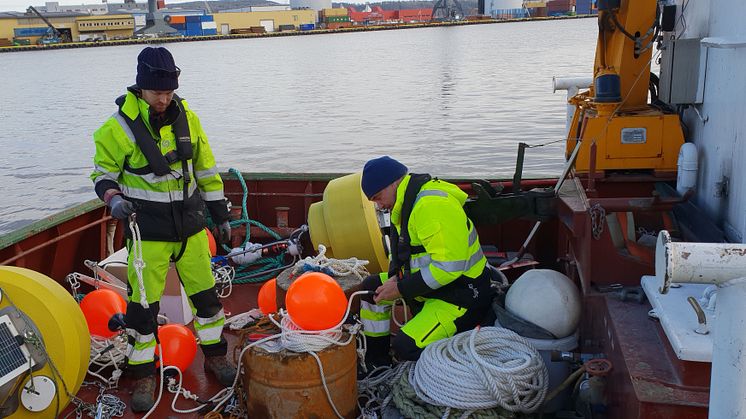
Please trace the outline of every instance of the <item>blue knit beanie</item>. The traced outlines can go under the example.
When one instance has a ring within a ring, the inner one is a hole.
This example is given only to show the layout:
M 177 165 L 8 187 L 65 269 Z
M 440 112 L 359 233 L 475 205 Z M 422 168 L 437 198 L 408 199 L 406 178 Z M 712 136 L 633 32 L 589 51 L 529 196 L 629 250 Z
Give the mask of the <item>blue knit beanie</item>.
M 408 168 L 398 161 L 387 156 L 383 156 L 378 158 L 370 160 L 364 166 L 362 175 L 361 184 L 362 189 L 366 196 L 370 199 L 379 192 L 400 178 L 407 174 Z
M 180 71 L 176 66 L 173 56 L 166 48 L 160 47 L 145 47 L 138 56 L 136 84 L 140 89 L 165 91 L 176 90 L 178 87 L 178 78 Z

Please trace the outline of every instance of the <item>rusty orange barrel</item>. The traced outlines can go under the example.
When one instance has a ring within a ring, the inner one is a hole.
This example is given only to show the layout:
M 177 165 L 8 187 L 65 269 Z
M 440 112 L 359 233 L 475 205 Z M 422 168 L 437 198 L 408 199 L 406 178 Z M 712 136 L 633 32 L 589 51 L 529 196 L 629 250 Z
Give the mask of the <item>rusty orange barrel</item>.
M 271 353 L 257 347 L 244 352 L 243 361 L 244 371 L 243 382 L 247 397 L 247 406 L 248 416 L 252 418 L 332 418 L 337 416 L 327 398 L 321 379 L 318 364 L 311 355 L 296 353 L 284 350 L 278 353 Z M 338 411 L 346 418 L 357 418 L 356 340 L 352 339 L 348 345 L 344 346 L 333 345 L 317 353 L 324 370 L 324 376 L 332 399 Z

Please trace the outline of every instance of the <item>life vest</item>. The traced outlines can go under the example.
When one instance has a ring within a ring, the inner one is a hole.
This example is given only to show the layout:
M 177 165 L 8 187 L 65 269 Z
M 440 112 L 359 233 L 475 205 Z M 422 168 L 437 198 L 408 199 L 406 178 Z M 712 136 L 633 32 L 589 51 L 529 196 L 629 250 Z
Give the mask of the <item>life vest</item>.
M 175 150 L 170 151 L 164 155 L 160 150 L 156 139 L 146 126 L 141 113 L 133 120 L 122 110 L 127 96 L 123 95 L 115 101 L 119 108 L 118 113 L 124 121 L 134 137 L 133 139 L 148 163 L 144 166 L 135 168 L 125 158 L 124 167 L 125 171 L 141 176 L 151 174 L 158 176 L 172 175 L 183 180 L 182 200 L 177 202 L 163 203 L 128 197 L 137 207 L 138 223 L 144 240 L 172 241 L 181 241 L 183 244 L 181 253 L 176 257 L 177 261 L 183 252 L 187 238 L 203 229 L 205 225 L 205 204 L 197 191 L 189 195 L 191 179 L 189 163 L 193 157 L 190 131 L 186 112 L 182 104 L 182 99 L 175 95 L 173 101 L 179 112 L 171 125 L 175 140 Z M 169 165 L 181 161 L 181 174 Z M 137 93 L 130 88 L 130 92 Z
M 410 280 L 411 272 L 412 256 L 425 253 L 426 249 L 421 245 L 412 245 L 409 230 L 409 220 L 418 196 L 422 190 L 423 186 L 433 179 L 429 174 L 410 174 L 410 178 L 405 190 L 401 210 L 399 232 L 393 224 L 390 228 L 389 235 L 391 247 L 390 251 L 391 255 L 388 275 L 389 279 L 399 274 L 403 281 Z M 421 302 L 431 298 L 438 299 L 466 308 L 489 304 L 492 294 L 490 290 L 489 276 L 485 271 L 472 278 L 463 274 L 452 282 L 416 298 Z M 469 231 L 474 228 L 467 216 L 465 226 Z

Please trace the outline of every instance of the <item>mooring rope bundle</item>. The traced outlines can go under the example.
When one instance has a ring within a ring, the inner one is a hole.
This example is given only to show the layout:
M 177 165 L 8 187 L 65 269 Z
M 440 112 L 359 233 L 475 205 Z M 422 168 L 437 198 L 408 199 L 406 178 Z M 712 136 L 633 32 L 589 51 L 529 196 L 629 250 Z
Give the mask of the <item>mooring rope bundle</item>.
M 368 260 L 362 260 L 354 257 L 346 259 L 339 259 L 329 258 L 325 256 L 326 248 L 323 244 L 319 244 L 318 249 L 318 255 L 314 257 L 307 257 L 297 262 L 292 273 L 299 274 L 311 270 L 322 272 L 332 276 L 338 277 L 350 275 L 354 275 L 361 281 L 370 274 L 365 267 L 369 262 Z
M 509 411 L 529 413 L 539 409 L 547 393 L 548 374 L 545 364 L 534 347 L 523 338 L 510 330 L 496 327 L 485 327 L 459 334 L 451 338 L 435 342 L 426 347 L 417 363 L 409 372 L 408 379 L 418 397 L 429 404 L 469 411 L 501 407 Z

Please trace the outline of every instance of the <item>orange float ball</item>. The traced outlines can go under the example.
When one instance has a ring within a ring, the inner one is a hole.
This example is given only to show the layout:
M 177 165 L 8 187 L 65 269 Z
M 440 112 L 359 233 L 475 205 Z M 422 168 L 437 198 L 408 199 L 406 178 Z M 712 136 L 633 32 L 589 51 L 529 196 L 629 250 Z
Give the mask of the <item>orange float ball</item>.
M 258 294 L 258 304 L 261 311 L 264 315 L 277 312 L 276 293 L 276 278 L 273 278 L 262 285 Z
M 207 235 L 208 240 L 208 244 L 211 256 L 213 256 L 213 257 L 217 255 L 217 245 L 215 239 L 213 235 L 210 231 L 209 229 L 205 228 L 205 231 Z
M 162 355 L 156 346 L 156 355 L 158 355 L 165 366 L 174 366 L 183 372 L 190 366 L 195 357 L 197 349 L 197 344 L 195 336 L 190 329 L 183 325 L 179 324 L 168 324 L 158 327 L 158 335 L 162 351 Z M 157 366 L 161 365 L 158 361 Z
M 288 312 L 292 320 L 301 328 L 305 330 L 324 330 L 336 326 L 342 320 L 347 308 L 347 299 L 340 285 L 328 275 L 318 272 L 307 272 L 295 280 L 290 286 L 287 292 L 285 301 Z
M 110 330 L 108 327 L 109 320 L 116 314 L 124 314 L 126 311 L 126 302 L 120 295 L 113 291 L 108 289 L 98 289 L 87 294 L 80 303 L 80 307 L 86 320 L 90 334 L 105 338 L 112 338 L 117 332 Z

